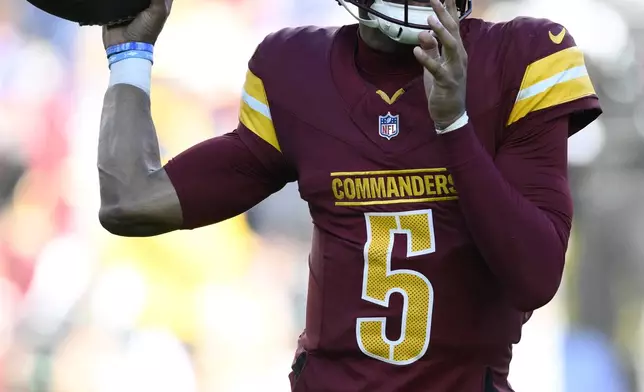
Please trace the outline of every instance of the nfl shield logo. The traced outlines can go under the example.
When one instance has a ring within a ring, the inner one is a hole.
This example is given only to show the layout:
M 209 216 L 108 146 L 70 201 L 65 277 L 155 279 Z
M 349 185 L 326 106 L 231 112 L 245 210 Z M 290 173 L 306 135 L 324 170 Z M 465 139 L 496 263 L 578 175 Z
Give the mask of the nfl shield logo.
M 395 137 L 399 134 L 399 115 L 395 115 L 395 116 L 390 113 L 384 116 L 379 116 L 379 132 L 380 136 L 389 140 Z

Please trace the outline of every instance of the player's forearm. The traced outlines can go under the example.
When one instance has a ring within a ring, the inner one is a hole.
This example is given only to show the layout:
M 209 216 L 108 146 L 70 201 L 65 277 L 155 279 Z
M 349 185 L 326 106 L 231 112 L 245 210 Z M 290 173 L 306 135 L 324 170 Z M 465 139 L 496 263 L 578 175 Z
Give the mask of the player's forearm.
M 553 297 L 559 287 L 565 258 L 566 244 L 547 214 L 524 197 L 507 182 L 479 141 L 471 125 L 467 127 L 439 137 L 447 161 L 447 165 L 453 176 L 459 195 L 459 200 L 466 222 L 476 244 L 491 271 L 497 277 L 508 294 L 508 298 L 521 310 L 528 311 L 543 306 Z
M 98 164 L 102 209 L 108 209 L 129 204 L 135 198 L 141 183 L 145 182 L 151 172 L 160 168 L 160 158 L 157 138 L 150 111 L 150 98 L 144 91 L 131 85 L 123 84 L 118 84 L 108 88 L 104 98 L 102 114 L 98 150 Z
M 108 88 L 104 100 L 98 150 L 98 162 L 101 202 L 100 220 L 104 227 L 115 234 L 126 236 L 147 236 L 159 234 L 175 229 L 180 223 L 180 213 L 175 211 L 179 208 L 174 191 L 161 167 L 159 147 L 154 125 L 151 117 L 149 96 L 144 90 L 129 84 L 117 84 Z

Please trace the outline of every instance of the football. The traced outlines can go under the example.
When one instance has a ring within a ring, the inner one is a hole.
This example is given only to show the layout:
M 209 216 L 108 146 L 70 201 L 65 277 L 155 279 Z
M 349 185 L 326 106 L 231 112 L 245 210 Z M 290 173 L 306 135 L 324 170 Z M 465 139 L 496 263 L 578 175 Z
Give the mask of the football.
M 150 0 L 26 0 L 36 7 L 52 15 L 84 25 L 116 25 L 131 20 L 150 5 Z

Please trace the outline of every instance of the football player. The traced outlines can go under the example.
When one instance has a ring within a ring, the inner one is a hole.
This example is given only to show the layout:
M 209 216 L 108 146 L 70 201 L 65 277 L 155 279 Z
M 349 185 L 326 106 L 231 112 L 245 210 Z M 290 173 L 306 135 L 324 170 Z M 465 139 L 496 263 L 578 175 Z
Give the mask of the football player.
M 250 60 L 242 95 L 239 126 L 234 132 L 202 142 L 161 166 L 149 99 L 152 48 L 170 11 L 170 0 L 153 0 L 151 6 L 129 25 L 104 30 L 104 43 L 110 54 L 111 76 L 104 103 L 98 159 L 102 203 L 99 220 L 108 231 L 121 236 L 151 236 L 174 230 L 199 228 L 239 215 L 292 181 L 298 181 L 301 197 L 308 203 L 314 226 L 305 330 L 301 335 L 290 378 L 293 391 L 469 392 L 512 391 L 507 379 L 512 347 L 520 338 L 522 326 L 532 312 L 550 302 L 559 287 L 572 220 L 572 208 L 567 176 L 567 138 L 600 116 L 601 110 L 581 53 L 566 28 L 548 20 L 520 18 L 499 25 L 467 17 L 472 5 L 470 0 L 339 0 L 360 23 L 336 28 L 306 27 L 282 30 L 266 37 Z M 216 47 L 216 42 L 204 42 L 204 51 Z

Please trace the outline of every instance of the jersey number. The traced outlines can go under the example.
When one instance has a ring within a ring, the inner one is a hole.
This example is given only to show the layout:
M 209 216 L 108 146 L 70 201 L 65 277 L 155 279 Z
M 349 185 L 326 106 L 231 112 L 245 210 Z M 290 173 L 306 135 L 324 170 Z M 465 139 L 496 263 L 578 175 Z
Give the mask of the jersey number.
M 362 352 L 368 356 L 395 365 L 406 365 L 415 362 L 425 354 L 429 346 L 433 303 L 433 288 L 427 277 L 417 271 L 405 269 L 392 269 L 391 262 L 395 234 L 402 234 L 406 236 L 408 258 L 429 254 L 435 252 L 434 226 L 431 210 L 419 210 L 410 212 L 388 213 L 365 213 L 367 238 L 364 250 L 364 264 L 362 295 L 363 300 L 385 307 L 389 306 L 390 296 L 394 293 L 400 293 L 404 299 L 400 337 L 396 340 L 391 340 L 386 337 L 386 317 L 362 317 L 357 319 L 356 326 L 357 341 Z

